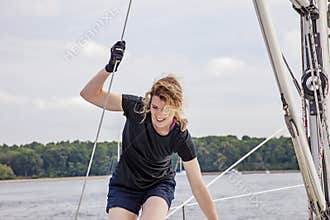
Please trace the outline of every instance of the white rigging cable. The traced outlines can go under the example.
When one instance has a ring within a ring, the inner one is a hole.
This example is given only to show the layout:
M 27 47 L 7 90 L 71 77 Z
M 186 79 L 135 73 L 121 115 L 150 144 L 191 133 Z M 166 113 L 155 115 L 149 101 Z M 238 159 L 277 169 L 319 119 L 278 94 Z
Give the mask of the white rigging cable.
M 221 198 L 217 199 L 214 199 L 213 202 L 216 202 L 228 200 L 241 198 L 253 196 L 267 193 L 280 191 L 285 190 L 286 190 L 303 187 L 304 185 L 305 184 L 300 184 L 298 185 L 288 186 L 284 187 L 276 188 L 268 190 L 265 190 L 257 192 L 248 193 L 237 195 L 226 197 Z M 185 206 L 193 206 L 198 205 L 198 203 L 189 203 Z M 175 209 L 177 206 L 173 207 L 170 209 Z
M 79 212 L 84 194 L 87 180 L 88 177 L 90 172 L 93 159 L 96 148 L 99 135 L 102 125 L 106 107 L 108 103 L 109 98 L 113 80 L 118 64 L 119 64 L 118 61 L 116 61 L 114 66 L 113 73 L 111 73 L 111 76 L 109 86 L 107 91 L 107 95 L 104 103 L 102 112 L 96 136 L 93 147 L 92 152 L 87 170 L 86 175 L 84 179 L 83 185 L 79 201 L 76 212 L 75 213 L 74 219 L 77 220 L 78 218 Z M 125 32 L 128 19 L 131 6 L 132 0 L 130 0 L 129 3 L 129 5 L 127 11 L 125 20 L 124 25 L 121 36 L 121 41 L 123 41 L 124 34 Z
M 278 130 L 262 142 L 247 153 L 233 164 L 223 172 L 212 180 L 212 181 L 207 184 L 207 187 L 209 187 L 223 176 L 236 166 L 253 153 L 266 143 L 272 138 L 284 130 L 285 126 L 284 126 Z M 194 196 L 191 196 L 191 197 L 178 206 L 166 216 L 166 220 L 180 209 L 185 206 L 192 200 L 194 199 Z
M 315 165 L 317 168 L 318 175 L 321 181 L 322 179 L 322 162 L 324 147 L 327 146 L 327 141 L 324 135 L 323 128 L 328 130 L 326 120 L 326 115 L 322 114 L 323 118 L 321 120 L 321 112 L 320 108 L 319 103 L 321 103 L 323 113 L 325 110 L 325 104 L 323 91 L 321 77 L 318 59 L 316 49 L 316 41 L 313 32 L 313 25 L 311 16 L 309 14 L 308 19 L 308 25 L 310 40 L 311 41 L 307 40 L 307 44 L 309 48 L 312 53 L 308 57 L 310 61 L 312 81 L 313 91 L 316 109 L 317 123 L 317 129 L 319 140 L 319 157 L 318 161 L 319 165 L 315 160 Z M 314 79 L 318 79 L 316 83 Z M 319 91 L 319 95 L 317 94 L 317 90 Z M 316 72 L 316 77 L 315 75 Z

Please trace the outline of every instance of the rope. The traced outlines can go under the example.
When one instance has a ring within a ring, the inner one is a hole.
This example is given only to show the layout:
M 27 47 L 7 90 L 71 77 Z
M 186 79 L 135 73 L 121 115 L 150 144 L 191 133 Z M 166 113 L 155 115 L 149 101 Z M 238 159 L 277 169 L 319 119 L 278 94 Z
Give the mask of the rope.
M 284 126 L 278 130 L 262 142 L 247 153 L 237 161 L 228 168 L 223 172 L 215 178 L 209 183 L 207 184 L 207 188 L 208 188 L 214 183 L 227 173 L 236 166 L 253 153 L 266 143 L 272 138 L 281 132 L 286 127 Z M 167 215 L 166 219 L 173 215 L 176 212 L 184 206 L 186 206 L 192 199 L 193 201 L 194 196 L 192 196 L 184 202 L 179 206 L 178 206 L 171 212 Z
M 85 190 L 87 179 L 90 173 L 91 167 L 93 160 L 96 148 L 99 135 L 102 125 L 106 107 L 107 106 L 110 94 L 110 89 L 111 91 L 112 84 L 117 67 L 119 63 L 117 60 L 114 67 L 114 71 L 111 75 L 109 86 L 107 92 L 107 94 L 103 108 L 99 124 L 97 131 L 96 137 L 94 143 L 92 153 L 90 158 L 88 167 L 85 178 L 84 179 L 83 185 L 79 201 L 75 215 L 74 219 L 77 220 L 78 218 L 79 212 L 83 198 L 85 191 Z M 127 23 L 130 10 L 131 6 L 132 0 L 130 0 L 126 15 L 126 16 L 123 29 L 121 36 L 121 42 L 123 39 L 126 28 Z
M 294 84 L 296 88 L 299 95 L 301 95 L 301 88 L 298 82 L 293 73 L 293 72 L 290 67 L 283 53 L 282 52 L 282 57 L 285 64 L 290 74 Z
M 311 15 L 308 15 L 307 19 L 308 23 L 308 25 L 310 40 L 307 41 L 307 47 L 311 50 L 312 54 L 309 54 L 308 58 L 309 58 L 311 65 L 311 73 L 313 89 L 316 109 L 317 123 L 317 130 L 319 142 L 318 150 L 319 150 L 318 160 L 319 160 L 317 165 L 315 160 L 315 162 L 314 162 L 317 167 L 317 172 L 320 180 L 322 180 L 322 164 L 323 152 L 326 140 L 323 133 L 323 125 L 327 132 L 327 130 L 326 115 L 322 113 L 323 119 L 322 121 L 321 116 L 321 114 L 319 104 L 319 100 L 320 100 L 322 107 L 322 111 L 324 112 L 326 107 L 325 106 L 322 84 L 320 73 L 319 64 L 317 55 L 316 50 L 315 40 L 313 31 L 313 27 Z M 314 79 L 315 75 L 314 71 L 315 71 L 317 76 L 318 81 L 317 85 L 316 83 Z M 321 97 L 318 97 L 317 90 L 317 86 L 320 94 L 318 95 Z
M 238 195 L 226 197 L 213 200 L 213 202 L 216 202 L 228 200 L 242 198 L 252 196 L 263 194 L 267 193 L 280 191 L 285 190 L 287 190 L 295 188 L 303 187 L 304 185 L 305 184 L 300 184 L 298 185 L 290 186 L 278 188 L 267 190 L 257 192 L 249 193 Z M 190 203 L 185 206 L 189 207 L 187 206 L 194 206 L 199 204 L 197 203 Z M 177 207 L 174 207 L 170 209 L 173 209 Z
M 132 0 L 130 0 L 129 3 L 129 4 L 126 15 L 124 24 L 121 36 L 121 40 L 123 40 L 127 24 L 128 19 L 131 6 Z

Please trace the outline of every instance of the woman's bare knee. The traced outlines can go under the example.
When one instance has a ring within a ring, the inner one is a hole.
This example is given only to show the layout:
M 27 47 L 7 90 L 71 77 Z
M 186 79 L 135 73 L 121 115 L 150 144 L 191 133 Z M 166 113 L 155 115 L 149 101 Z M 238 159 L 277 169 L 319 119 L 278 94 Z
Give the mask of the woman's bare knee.
M 116 219 L 125 220 L 137 220 L 137 215 L 134 213 L 123 208 L 118 207 L 114 207 L 109 210 L 108 219 L 111 220 L 118 220 Z
M 162 198 L 158 196 L 151 196 L 151 197 L 147 199 L 145 203 L 143 205 L 142 214 L 140 220 L 153 220 L 155 219 L 160 220 L 165 219 L 166 215 L 168 211 L 168 205 L 166 201 Z

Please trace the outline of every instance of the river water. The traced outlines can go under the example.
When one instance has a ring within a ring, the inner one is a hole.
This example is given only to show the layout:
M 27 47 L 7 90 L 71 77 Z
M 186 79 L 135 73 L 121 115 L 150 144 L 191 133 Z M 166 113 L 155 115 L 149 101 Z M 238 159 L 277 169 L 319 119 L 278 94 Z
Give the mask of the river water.
M 78 203 L 83 181 L 82 179 L 64 179 L 53 180 L 14 181 L 0 181 L 0 220 L 14 220 L 18 219 L 31 220 L 55 219 L 57 220 L 72 219 Z M 247 220 L 251 219 L 284 220 L 302 220 L 307 219 L 307 199 L 304 187 L 295 187 L 295 188 L 279 191 L 233 199 L 216 202 L 216 206 L 220 217 L 224 220 Z M 209 188 L 214 199 L 284 187 L 302 184 L 301 173 L 259 174 L 241 174 L 235 172 L 224 176 Z M 90 178 L 87 182 L 85 194 L 80 211 L 79 219 L 84 220 L 106 220 L 107 216 L 105 212 L 105 208 L 108 182 L 109 177 Z M 176 206 L 183 202 L 191 196 L 191 192 L 185 175 L 176 175 L 177 184 L 175 196 L 172 206 Z M 186 208 L 186 219 L 191 220 L 199 220 L 206 219 L 198 206 L 191 206 Z M 183 218 L 181 210 L 168 219 L 179 220 Z M 206 183 L 210 182 L 217 175 L 204 175 L 203 178 Z

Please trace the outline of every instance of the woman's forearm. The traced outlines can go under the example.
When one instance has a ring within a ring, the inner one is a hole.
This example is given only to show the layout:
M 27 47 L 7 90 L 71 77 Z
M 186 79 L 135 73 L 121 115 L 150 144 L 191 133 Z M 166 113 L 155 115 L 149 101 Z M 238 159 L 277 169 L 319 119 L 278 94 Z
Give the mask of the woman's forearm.
M 199 190 L 193 193 L 199 205 L 203 212 L 206 216 L 208 220 L 218 220 L 218 218 L 216 208 L 211 196 L 208 190 L 204 184 L 203 186 L 201 186 Z
M 104 69 L 102 69 L 90 80 L 82 90 L 80 93 L 81 96 L 86 97 L 93 97 L 98 95 L 102 90 L 104 83 L 110 74 Z

